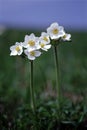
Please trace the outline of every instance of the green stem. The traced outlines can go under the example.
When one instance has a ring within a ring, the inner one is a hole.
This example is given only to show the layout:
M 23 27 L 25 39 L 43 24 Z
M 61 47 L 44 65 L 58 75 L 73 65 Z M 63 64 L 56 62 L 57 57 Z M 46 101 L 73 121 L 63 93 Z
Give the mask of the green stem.
M 35 118 L 36 121 L 36 112 L 35 103 L 34 92 L 33 79 L 33 61 L 30 61 L 30 92 L 31 96 L 30 94 L 31 98 L 31 107 L 33 111 Z M 35 124 L 34 122 L 33 130 L 37 130 L 36 122 Z
M 54 46 L 54 53 L 55 61 L 56 75 L 56 82 L 57 96 L 58 105 L 59 113 L 59 118 L 60 120 L 60 116 L 61 112 L 60 114 L 61 108 L 61 96 L 60 89 L 60 85 L 59 72 L 59 68 L 58 55 L 57 46 Z
M 31 107 L 35 115 L 35 104 L 34 93 L 33 80 L 33 61 L 31 61 L 30 64 L 30 88 L 31 100 Z

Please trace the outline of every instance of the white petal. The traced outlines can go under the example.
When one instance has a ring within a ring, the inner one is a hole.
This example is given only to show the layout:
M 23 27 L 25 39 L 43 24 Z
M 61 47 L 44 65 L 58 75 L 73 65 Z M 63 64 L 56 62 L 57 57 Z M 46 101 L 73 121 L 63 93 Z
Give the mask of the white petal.
M 38 57 L 42 54 L 41 53 L 40 51 L 35 51 L 35 56 Z
M 45 37 L 43 36 L 49 37 L 48 33 L 44 32 L 42 32 L 41 35 L 41 37 Z
M 29 46 L 28 48 L 29 52 L 32 51 L 39 49 L 36 47 L 38 46 Z
M 45 46 L 47 43 L 45 40 L 41 39 L 40 39 L 40 43 L 38 44 L 42 44 L 42 42 Z
M 34 33 L 31 33 L 30 36 L 35 37 Z
M 31 56 L 28 49 L 24 50 L 24 52 L 27 56 L 29 60 L 34 60 L 35 58 L 35 56 Z
M 30 38 L 34 39 L 35 37 L 36 36 L 32 33 L 31 35 L 30 33 Z
M 11 52 L 13 50 L 15 50 L 15 45 L 11 46 L 10 48 Z
M 42 36 L 46 35 L 47 33 L 46 32 L 42 32 L 41 35 Z
M 30 55 L 28 55 L 28 59 L 31 60 L 35 60 L 35 57 Z
M 27 56 L 29 54 L 28 49 L 24 50 L 24 52 Z
M 22 45 L 25 49 L 26 48 L 29 46 L 27 42 L 26 41 L 22 43 Z
M 38 44 L 36 47 L 37 50 L 41 48 L 42 47 Z
M 51 39 L 55 39 L 55 40 L 59 38 L 59 35 L 54 35 L 52 34 L 50 35 Z
M 27 50 L 28 52 L 36 50 L 36 48 L 28 47 Z
M 61 31 L 64 30 L 63 26 L 59 26 L 59 30 Z
M 45 47 L 46 49 L 50 49 L 51 47 L 51 45 L 46 45 Z
M 12 50 L 14 51 L 11 51 L 10 56 L 14 56 L 17 55 L 17 51 L 16 50 Z
M 55 22 L 51 24 L 51 26 L 52 28 L 57 27 L 59 26 L 57 22 Z
M 47 29 L 47 33 L 49 34 L 53 31 L 52 30 L 49 26 Z
M 66 35 L 67 39 L 67 40 L 71 40 L 70 37 L 71 39 L 71 34 L 66 34 L 67 36 Z
M 22 46 L 22 42 L 16 42 L 15 45 L 20 46 Z
M 25 35 L 24 41 L 25 40 L 26 42 L 29 38 L 29 35 Z
M 41 48 L 42 50 L 47 51 L 49 51 L 45 48 Z
M 18 53 L 18 55 L 21 55 L 23 51 L 22 48 Z
M 70 41 L 71 39 L 71 34 L 65 34 L 66 37 L 61 38 L 65 41 Z
M 64 31 L 60 31 L 58 35 L 58 38 L 63 37 L 65 35 Z

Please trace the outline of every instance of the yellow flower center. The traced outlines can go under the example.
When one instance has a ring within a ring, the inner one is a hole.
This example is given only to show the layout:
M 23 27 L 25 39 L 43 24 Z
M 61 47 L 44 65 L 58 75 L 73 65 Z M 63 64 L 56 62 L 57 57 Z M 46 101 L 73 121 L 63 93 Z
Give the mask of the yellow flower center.
M 55 28 L 53 31 L 53 34 L 58 34 L 59 30 L 58 32 L 58 29 Z
M 48 42 L 48 38 L 46 36 L 42 39 Z
M 45 45 L 46 44 L 42 43 L 40 45 L 42 49 Z
M 66 38 L 66 35 L 64 35 L 63 38 Z
M 31 40 L 27 43 L 31 46 L 34 46 L 35 44 L 36 43 L 32 40 Z
M 18 53 L 20 50 L 19 46 L 18 46 L 15 48 Z
M 35 56 L 35 52 L 33 51 L 31 51 L 30 54 L 31 56 Z

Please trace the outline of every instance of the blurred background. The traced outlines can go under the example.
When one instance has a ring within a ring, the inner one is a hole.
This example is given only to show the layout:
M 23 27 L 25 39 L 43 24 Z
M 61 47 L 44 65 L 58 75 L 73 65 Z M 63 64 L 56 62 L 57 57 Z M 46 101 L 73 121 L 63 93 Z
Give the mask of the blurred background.
M 72 36 L 72 42 L 68 43 L 69 42 L 63 43 L 59 46 L 59 52 L 58 50 L 59 56 L 60 72 L 61 86 L 62 92 L 64 96 L 69 98 L 75 102 L 83 99 L 86 98 L 87 86 L 87 1 L 85 0 L 0 0 L 0 102 L 4 101 L 12 105 L 15 101 L 15 105 L 22 102 L 26 100 L 26 91 L 29 86 L 29 61 L 17 56 L 15 57 L 10 57 L 10 51 L 9 49 L 11 45 L 15 44 L 16 41 L 20 42 L 24 40 L 24 37 L 26 34 L 35 33 L 38 37 L 42 31 L 46 31 L 46 28 L 51 25 L 50 24 L 54 22 L 58 22 L 62 27 L 63 25 L 66 31 L 66 32 L 71 34 Z M 40 99 L 43 98 L 41 99 L 48 97 L 54 97 L 56 96 L 55 85 L 55 67 L 54 63 L 53 50 L 51 49 L 47 52 L 49 53 L 44 53 L 41 57 L 37 58 L 34 63 L 35 68 L 34 69 L 34 77 L 35 91 Z
M 50 24 L 55 21 L 60 22 L 58 23 L 64 26 L 70 29 L 82 29 L 86 30 L 87 28 L 87 13 L 86 15 L 87 9 L 87 1 L 85 0 L 0 0 L 0 24 L 5 26 L 8 27 L 25 28 L 35 28 L 39 29 L 47 27 Z

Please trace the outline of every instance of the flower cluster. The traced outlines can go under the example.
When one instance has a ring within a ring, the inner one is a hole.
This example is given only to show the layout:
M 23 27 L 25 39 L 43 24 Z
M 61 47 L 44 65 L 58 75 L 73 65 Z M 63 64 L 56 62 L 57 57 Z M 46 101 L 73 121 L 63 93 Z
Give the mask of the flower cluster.
M 36 37 L 33 33 L 29 35 L 26 35 L 24 39 L 24 42 L 16 42 L 15 45 L 11 46 L 10 49 L 11 51 L 10 56 L 21 55 L 23 52 L 26 55 L 29 60 L 35 60 L 35 58 L 40 56 L 43 50 L 44 51 L 49 51 L 47 50 L 51 48 L 51 40 L 58 40 L 60 39 L 64 41 L 70 41 L 71 35 L 66 33 L 65 34 L 64 28 L 57 23 L 53 23 L 50 25 L 51 26 L 47 28 L 47 32 L 42 32 L 40 37 Z

